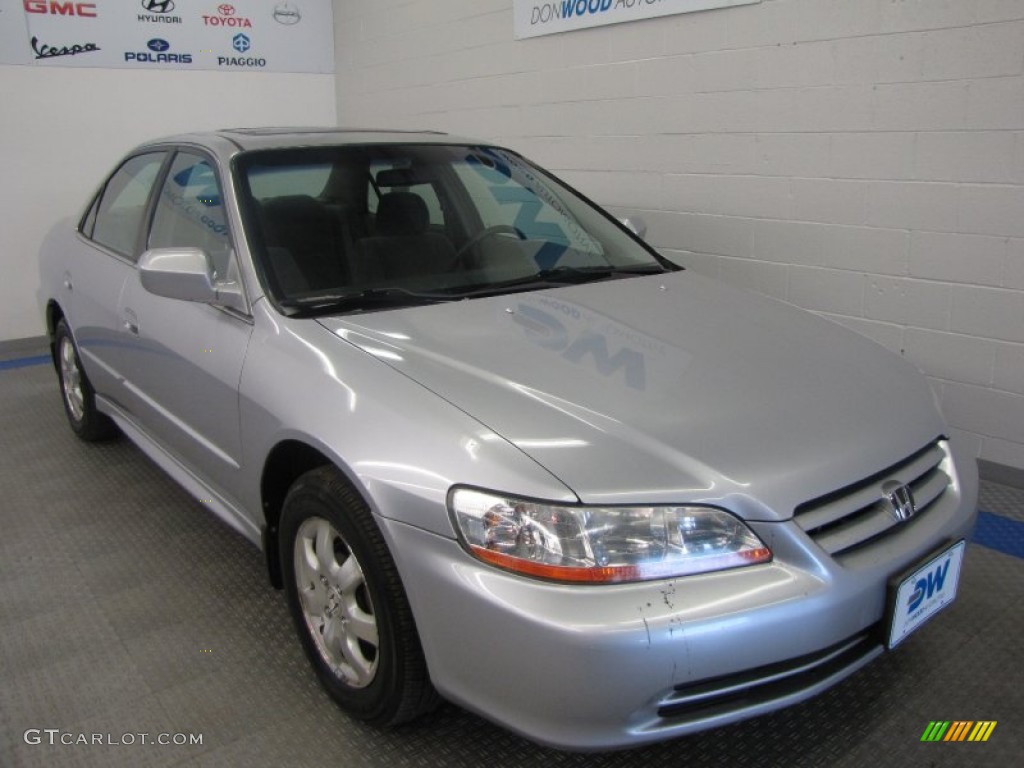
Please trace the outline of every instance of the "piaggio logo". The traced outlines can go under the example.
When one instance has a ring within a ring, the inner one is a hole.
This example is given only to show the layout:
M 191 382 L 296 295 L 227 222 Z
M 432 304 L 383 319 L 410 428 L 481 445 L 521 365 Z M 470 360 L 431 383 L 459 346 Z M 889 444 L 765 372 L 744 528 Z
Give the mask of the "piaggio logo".
M 261 57 L 238 57 L 218 56 L 218 66 L 225 67 L 236 67 L 259 68 L 266 67 L 267 63 L 266 59 Z M 252 47 L 252 42 L 248 35 L 241 33 L 237 33 L 232 39 L 232 46 L 234 50 L 241 54 L 247 53 Z
M 97 18 L 97 8 L 95 3 L 71 2 L 60 2 L 56 0 L 23 0 L 23 6 L 26 13 L 55 15 L 62 16 L 73 16 L 85 18 Z
M 921 737 L 920 742 L 961 742 L 965 741 L 976 742 L 987 742 L 997 724 L 997 721 L 930 721 Z
M 238 16 L 235 6 L 225 3 L 217 6 L 216 15 L 203 15 L 202 18 L 206 26 L 222 26 L 238 28 L 252 28 L 252 24 L 250 19 L 246 17 Z

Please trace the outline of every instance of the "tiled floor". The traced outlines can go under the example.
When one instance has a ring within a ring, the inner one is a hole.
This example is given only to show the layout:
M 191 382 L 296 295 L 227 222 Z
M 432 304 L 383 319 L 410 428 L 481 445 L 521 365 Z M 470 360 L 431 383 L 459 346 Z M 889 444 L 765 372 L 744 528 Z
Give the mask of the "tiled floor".
M 261 553 L 210 515 L 125 440 L 95 446 L 79 443 L 65 427 L 52 367 L 31 365 L 0 369 L 0 524 L 0 766 L 315 766 L 615 766 L 961 766 L 1010 766 L 1024 754 L 1024 665 L 1019 658 L 1024 637 L 1024 558 L 975 544 L 968 548 L 959 601 L 927 629 L 834 689 L 802 705 L 745 723 L 637 751 L 598 755 L 573 755 L 540 748 L 451 705 L 416 724 L 386 733 L 355 723 L 334 707 L 316 684 L 295 638 L 282 596 L 267 585 Z M 985 483 L 980 506 L 992 514 L 1001 543 L 1024 528 L 1024 490 Z M 999 723 L 987 743 L 920 743 L 930 720 L 993 720 Z M 202 734 L 200 745 L 142 745 L 140 734 Z M 93 733 L 134 745 L 60 745 L 59 741 Z M 60 729 L 52 746 L 44 729 Z

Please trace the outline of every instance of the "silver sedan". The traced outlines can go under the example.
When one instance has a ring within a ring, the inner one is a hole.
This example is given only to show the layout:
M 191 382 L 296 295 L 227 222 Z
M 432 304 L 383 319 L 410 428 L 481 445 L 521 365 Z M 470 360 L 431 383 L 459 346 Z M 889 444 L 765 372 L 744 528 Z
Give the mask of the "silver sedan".
M 284 589 L 303 646 L 321 683 L 350 715 L 383 726 L 423 715 L 443 696 L 539 742 L 577 751 L 632 746 L 737 721 L 810 698 L 897 646 L 953 600 L 978 493 L 974 460 L 958 452 L 923 377 L 906 361 L 845 329 L 786 304 L 739 291 L 682 269 L 643 243 L 637 223 L 622 223 L 510 149 L 439 134 L 267 129 L 176 136 L 138 147 L 105 179 L 80 217 L 56 225 L 41 248 L 41 298 L 68 421 L 79 438 L 92 441 L 123 433 L 216 514 L 263 549 L 271 582 Z

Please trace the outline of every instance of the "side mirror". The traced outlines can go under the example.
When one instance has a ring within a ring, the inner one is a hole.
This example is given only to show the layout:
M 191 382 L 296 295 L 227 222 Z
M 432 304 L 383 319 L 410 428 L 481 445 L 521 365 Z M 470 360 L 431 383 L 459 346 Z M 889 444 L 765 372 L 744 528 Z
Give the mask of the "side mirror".
M 238 284 L 234 282 L 214 283 L 214 271 L 209 256 L 203 249 L 189 248 L 160 248 L 146 251 L 140 258 L 138 264 L 140 281 L 144 289 L 150 293 L 167 298 L 218 305 L 246 312 L 245 300 Z
M 647 225 L 643 218 L 636 216 L 621 218 L 620 223 L 628 229 L 639 238 L 644 239 L 647 233 Z

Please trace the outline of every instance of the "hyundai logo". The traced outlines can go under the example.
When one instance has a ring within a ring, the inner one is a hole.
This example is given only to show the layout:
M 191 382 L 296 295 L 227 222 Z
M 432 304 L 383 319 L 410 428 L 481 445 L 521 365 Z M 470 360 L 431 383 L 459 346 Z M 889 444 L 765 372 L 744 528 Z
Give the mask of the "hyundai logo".
M 152 52 L 162 52 L 167 51 L 170 47 L 168 41 L 159 38 L 155 38 L 148 41 L 147 46 Z
M 251 47 L 251 42 L 249 37 L 245 34 L 239 33 L 232 38 L 232 45 L 235 50 L 241 53 L 247 52 Z
M 906 522 L 916 514 L 916 506 L 911 490 L 908 486 L 896 481 L 888 481 L 882 485 L 883 500 L 887 507 L 889 513 L 897 523 Z
M 159 14 L 171 13 L 175 8 L 175 4 L 173 0 L 141 0 L 141 5 L 146 11 Z
M 283 2 L 276 5 L 273 11 L 273 18 L 279 23 L 285 25 L 294 25 L 301 21 L 301 14 L 298 8 L 295 4 L 288 2 Z

